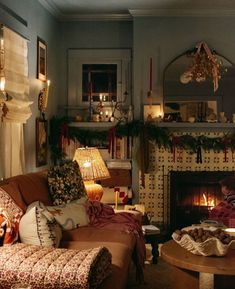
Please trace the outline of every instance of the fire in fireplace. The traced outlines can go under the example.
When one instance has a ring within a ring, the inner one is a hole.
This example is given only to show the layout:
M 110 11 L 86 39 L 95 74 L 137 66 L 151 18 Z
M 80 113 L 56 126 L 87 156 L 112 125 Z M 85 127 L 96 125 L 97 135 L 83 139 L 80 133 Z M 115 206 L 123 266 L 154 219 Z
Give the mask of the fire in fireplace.
M 170 224 L 169 222 L 170 231 L 172 232 L 176 229 L 191 225 L 200 223 L 201 220 L 208 218 L 209 211 L 220 202 L 222 201 L 223 197 L 219 183 L 223 178 L 227 176 L 234 175 L 234 172 L 216 171 L 211 172 L 205 171 L 196 172 L 194 171 L 172 171 L 169 173 L 170 181 Z

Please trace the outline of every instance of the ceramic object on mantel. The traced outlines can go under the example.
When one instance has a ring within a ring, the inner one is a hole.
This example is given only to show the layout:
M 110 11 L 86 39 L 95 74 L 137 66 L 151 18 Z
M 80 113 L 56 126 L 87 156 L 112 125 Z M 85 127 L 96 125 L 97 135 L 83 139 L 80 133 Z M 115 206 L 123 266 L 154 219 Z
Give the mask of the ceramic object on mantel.
M 226 123 L 227 119 L 224 112 L 220 112 L 219 115 L 219 122 L 224 123 Z

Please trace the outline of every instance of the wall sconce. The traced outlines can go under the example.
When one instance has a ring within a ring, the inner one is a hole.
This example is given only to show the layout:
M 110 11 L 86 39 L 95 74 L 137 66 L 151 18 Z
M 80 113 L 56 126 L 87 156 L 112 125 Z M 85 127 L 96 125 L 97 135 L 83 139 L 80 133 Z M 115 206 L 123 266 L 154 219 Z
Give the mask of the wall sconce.
M 5 57 L 4 44 L 3 33 L 3 29 L 1 26 L 0 35 L 0 93 L 1 93 L 0 97 L 1 103 L 0 101 L 1 106 L 2 104 L 6 99 L 7 101 L 7 94 L 5 90 L 5 82 L 6 82 L 4 69 Z
M 42 88 L 39 93 L 38 98 L 38 108 L 41 114 L 42 114 L 42 118 L 45 119 L 45 113 L 48 103 L 48 99 L 50 83 L 50 80 L 47 80 L 46 85 L 46 87 Z

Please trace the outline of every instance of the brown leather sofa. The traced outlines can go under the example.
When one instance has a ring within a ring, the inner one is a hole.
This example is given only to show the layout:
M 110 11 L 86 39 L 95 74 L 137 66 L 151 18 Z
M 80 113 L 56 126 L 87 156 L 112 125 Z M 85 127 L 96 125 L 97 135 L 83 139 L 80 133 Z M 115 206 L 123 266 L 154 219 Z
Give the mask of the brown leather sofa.
M 97 228 L 90 226 L 87 226 L 69 231 L 64 231 L 60 246 L 64 248 L 88 249 L 88 248 L 100 246 L 104 246 L 108 248 L 112 255 L 112 273 L 104 282 L 100 288 L 105 289 L 111 288 L 114 289 L 122 289 L 126 287 L 127 278 L 130 265 L 135 244 L 135 237 L 131 234 L 110 230 Z M 15 201 L 25 212 L 28 205 L 37 200 L 41 201 L 46 205 L 52 205 L 52 202 L 50 198 L 47 182 L 47 173 L 45 172 L 28 173 L 28 174 L 16 176 L 9 179 L 0 185 Z

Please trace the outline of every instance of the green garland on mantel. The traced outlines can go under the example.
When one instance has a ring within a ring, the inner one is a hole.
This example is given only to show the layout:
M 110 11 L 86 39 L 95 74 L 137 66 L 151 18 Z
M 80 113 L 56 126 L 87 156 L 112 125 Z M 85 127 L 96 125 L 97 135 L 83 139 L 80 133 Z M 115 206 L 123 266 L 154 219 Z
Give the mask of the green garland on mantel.
M 176 147 L 179 147 L 183 149 L 188 150 L 192 153 L 198 152 L 198 148 L 202 148 L 205 150 L 210 150 L 219 151 L 229 149 L 227 148 L 235 149 L 235 133 L 226 134 L 222 137 L 208 137 L 204 135 L 197 136 L 193 136 L 190 134 L 185 134 L 180 136 L 176 135 L 167 128 L 160 127 L 152 123 L 145 123 L 139 120 L 134 120 L 134 121 L 127 123 L 120 122 L 115 125 L 115 135 L 118 136 L 143 137 L 143 141 L 150 140 L 156 143 L 159 147 L 163 147 L 166 149 L 172 149 Z M 60 118 L 58 117 L 53 117 L 50 121 L 50 139 L 49 137 L 52 159 L 55 161 L 62 158 L 63 156 L 60 145 L 61 136 L 63 135 L 71 139 L 77 139 L 82 145 L 87 146 L 95 143 L 100 144 L 107 143 L 109 133 L 108 129 L 100 130 L 88 129 L 73 127 L 69 127 L 70 120 L 65 117 Z

